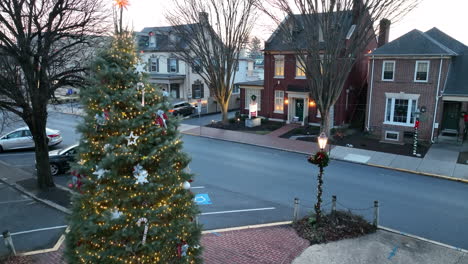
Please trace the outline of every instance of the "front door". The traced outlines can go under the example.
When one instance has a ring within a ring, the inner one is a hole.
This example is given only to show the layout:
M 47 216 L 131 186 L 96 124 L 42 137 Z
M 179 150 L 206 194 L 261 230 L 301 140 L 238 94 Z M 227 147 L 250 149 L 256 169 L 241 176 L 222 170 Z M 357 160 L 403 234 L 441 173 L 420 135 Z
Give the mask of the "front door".
M 180 98 L 180 85 L 178 84 L 170 84 L 170 93 L 173 98 Z
M 295 116 L 299 118 L 299 119 L 297 120 L 302 122 L 304 117 L 304 99 L 296 99 L 295 102 Z
M 442 127 L 444 129 L 449 129 L 458 130 L 459 126 L 460 116 L 460 103 L 458 102 L 444 102 L 444 105 Z

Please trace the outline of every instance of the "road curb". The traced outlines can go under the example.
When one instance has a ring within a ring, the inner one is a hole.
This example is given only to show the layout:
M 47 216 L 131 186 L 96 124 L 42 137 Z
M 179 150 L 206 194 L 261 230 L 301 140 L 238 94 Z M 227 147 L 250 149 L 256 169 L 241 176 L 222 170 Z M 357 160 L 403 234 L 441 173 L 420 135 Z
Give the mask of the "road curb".
M 20 192 L 26 195 L 39 202 L 41 202 L 49 206 L 62 212 L 70 215 L 71 214 L 71 210 L 53 202 L 49 200 L 43 199 L 38 197 L 33 193 L 27 190 L 21 186 L 16 183 L 12 183 L 8 181 L 3 178 L 0 178 L 0 181 Z M 0 160 L 0 164 L 1 163 L 6 166 L 11 166 L 11 165 Z M 29 173 L 19 168 L 14 168 L 24 172 Z
M 286 221 L 282 222 L 276 222 L 264 224 L 250 225 L 227 228 L 219 229 L 208 230 L 202 231 L 202 234 L 219 233 L 231 231 L 235 231 L 242 230 L 258 228 L 269 227 L 275 226 L 286 225 L 292 224 L 292 221 Z
M 468 250 L 456 247 L 446 244 L 432 240 L 428 239 L 418 236 L 410 234 L 396 230 L 382 226 L 381 227 L 379 224 L 378 229 L 393 233 L 394 233 L 407 237 L 420 240 L 426 242 L 440 246 L 444 247 L 461 252 L 466 253 L 468 253 Z
M 436 178 L 468 184 L 468 179 L 464 179 L 452 177 L 448 176 L 417 171 L 409 170 L 407 169 L 397 168 L 381 165 L 370 163 L 364 163 L 347 160 L 336 158 L 330 157 L 330 159 L 345 162 L 375 167 L 392 170 L 409 173 Z M 179 132 L 183 134 L 194 136 L 207 138 L 219 140 L 229 142 L 254 146 L 272 149 L 283 151 L 300 154 L 311 155 L 311 153 L 304 152 L 295 150 L 278 148 L 277 147 L 260 145 L 252 143 L 241 142 L 227 139 L 223 139 L 215 137 L 204 135 L 190 133 L 184 132 Z
M 69 231 L 69 227 L 67 227 L 64 233 L 65 234 L 62 234 L 54 246 L 54 247 L 46 249 L 37 250 L 25 252 L 17 254 L 19 256 L 28 256 L 46 253 L 54 252 L 58 250 L 65 240 L 66 239 L 66 235 Z

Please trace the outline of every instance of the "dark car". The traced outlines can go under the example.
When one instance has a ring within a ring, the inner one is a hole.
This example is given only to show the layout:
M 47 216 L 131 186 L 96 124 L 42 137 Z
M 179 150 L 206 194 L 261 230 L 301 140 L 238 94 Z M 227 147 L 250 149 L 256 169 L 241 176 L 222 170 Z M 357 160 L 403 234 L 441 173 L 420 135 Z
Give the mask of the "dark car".
M 67 172 L 70 168 L 70 163 L 74 161 L 75 159 L 76 147 L 77 149 L 78 144 L 76 144 L 66 148 L 52 151 L 49 152 L 49 161 L 50 165 L 51 173 L 54 176 L 58 175 L 58 174 Z
M 173 103 L 173 108 L 170 110 L 168 111 L 170 112 L 175 116 L 181 115 L 182 116 L 188 116 L 192 115 L 195 111 L 195 107 L 193 107 L 190 103 L 183 101 L 184 102 L 179 102 Z

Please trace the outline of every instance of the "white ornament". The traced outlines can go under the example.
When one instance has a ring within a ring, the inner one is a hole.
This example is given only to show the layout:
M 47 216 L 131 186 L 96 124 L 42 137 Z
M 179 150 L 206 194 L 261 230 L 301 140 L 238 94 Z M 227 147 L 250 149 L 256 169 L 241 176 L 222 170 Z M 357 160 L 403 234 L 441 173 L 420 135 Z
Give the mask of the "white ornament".
M 198 245 L 192 247 L 195 249 L 199 249 L 201 247 Z
M 140 136 L 135 136 L 133 133 L 133 131 L 131 131 L 130 135 L 125 138 L 129 141 L 128 142 L 127 146 L 134 145 L 136 145 L 136 142 L 139 137 Z
M 142 244 L 145 245 L 148 229 L 148 219 L 143 217 L 144 218 L 140 218 L 137 222 L 138 227 L 142 226 L 141 225 L 141 223 L 145 223 L 145 227 L 143 235 Z
M 139 164 L 135 166 L 134 165 L 134 170 L 133 174 L 136 179 L 135 185 L 136 184 L 140 184 L 149 183 L 148 179 L 147 181 L 148 173 L 145 169 L 144 171 L 143 167 Z
M 97 176 L 98 179 L 101 179 L 104 175 L 105 173 L 109 172 L 109 170 L 105 170 L 101 168 L 102 169 L 98 169 L 98 166 L 96 166 L 96 171 L 92 173 Z
M 139 74 L 140 75 L 144 72 L 146 71 L 144 69 L 145 65 L 141 63 L 138 63 L 135 68 L 135 72 Z
M 137 84 L 137 89 L 142 91 L 142 101 L 141 103 L 143 107 L 145 104 L 145 90 L 144 83 L 140 82 L 138 83 Z
M 192 187 L 191 186 L 189 182 L 187 181 L 185 181 L 182 185 L 183 189 L 188 190 Z
M 104 150 L 107 151 L 111 150 L 112 146 L 109 144 L 105 144 L 104 146 Z
M 100 114 L 102 115 L 96 114 L 95 116 L 96 122 L 97 120 L 98 125 L 105 125 L 108 119 L 108 116 L 104 113 Z
M 111 210 L 111 218 L 112 220 L 119 219 L 123 214 L 123 213 L 116 209 L 115 208 L 112 212 Z
M 181 256 L 187 256 L 187 253 L 189 246 L 188 244 L 185 244 L 181 246 L 181 252 L 182 250 Z

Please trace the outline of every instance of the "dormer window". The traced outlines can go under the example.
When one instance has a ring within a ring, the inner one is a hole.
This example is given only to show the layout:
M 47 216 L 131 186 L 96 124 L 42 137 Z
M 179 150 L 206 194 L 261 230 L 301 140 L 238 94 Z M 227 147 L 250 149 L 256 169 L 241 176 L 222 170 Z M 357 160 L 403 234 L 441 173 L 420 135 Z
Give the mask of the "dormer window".
M 156 35 L 152 32 L 150 32 L 149 35 L 149 47 L 154 48 L 156 47 Z
M 416 61 L 415 72 L 414 81 L 417 82 L 427 82 L 428 80 L 429 68 L 430 62 L 428 61 Z

